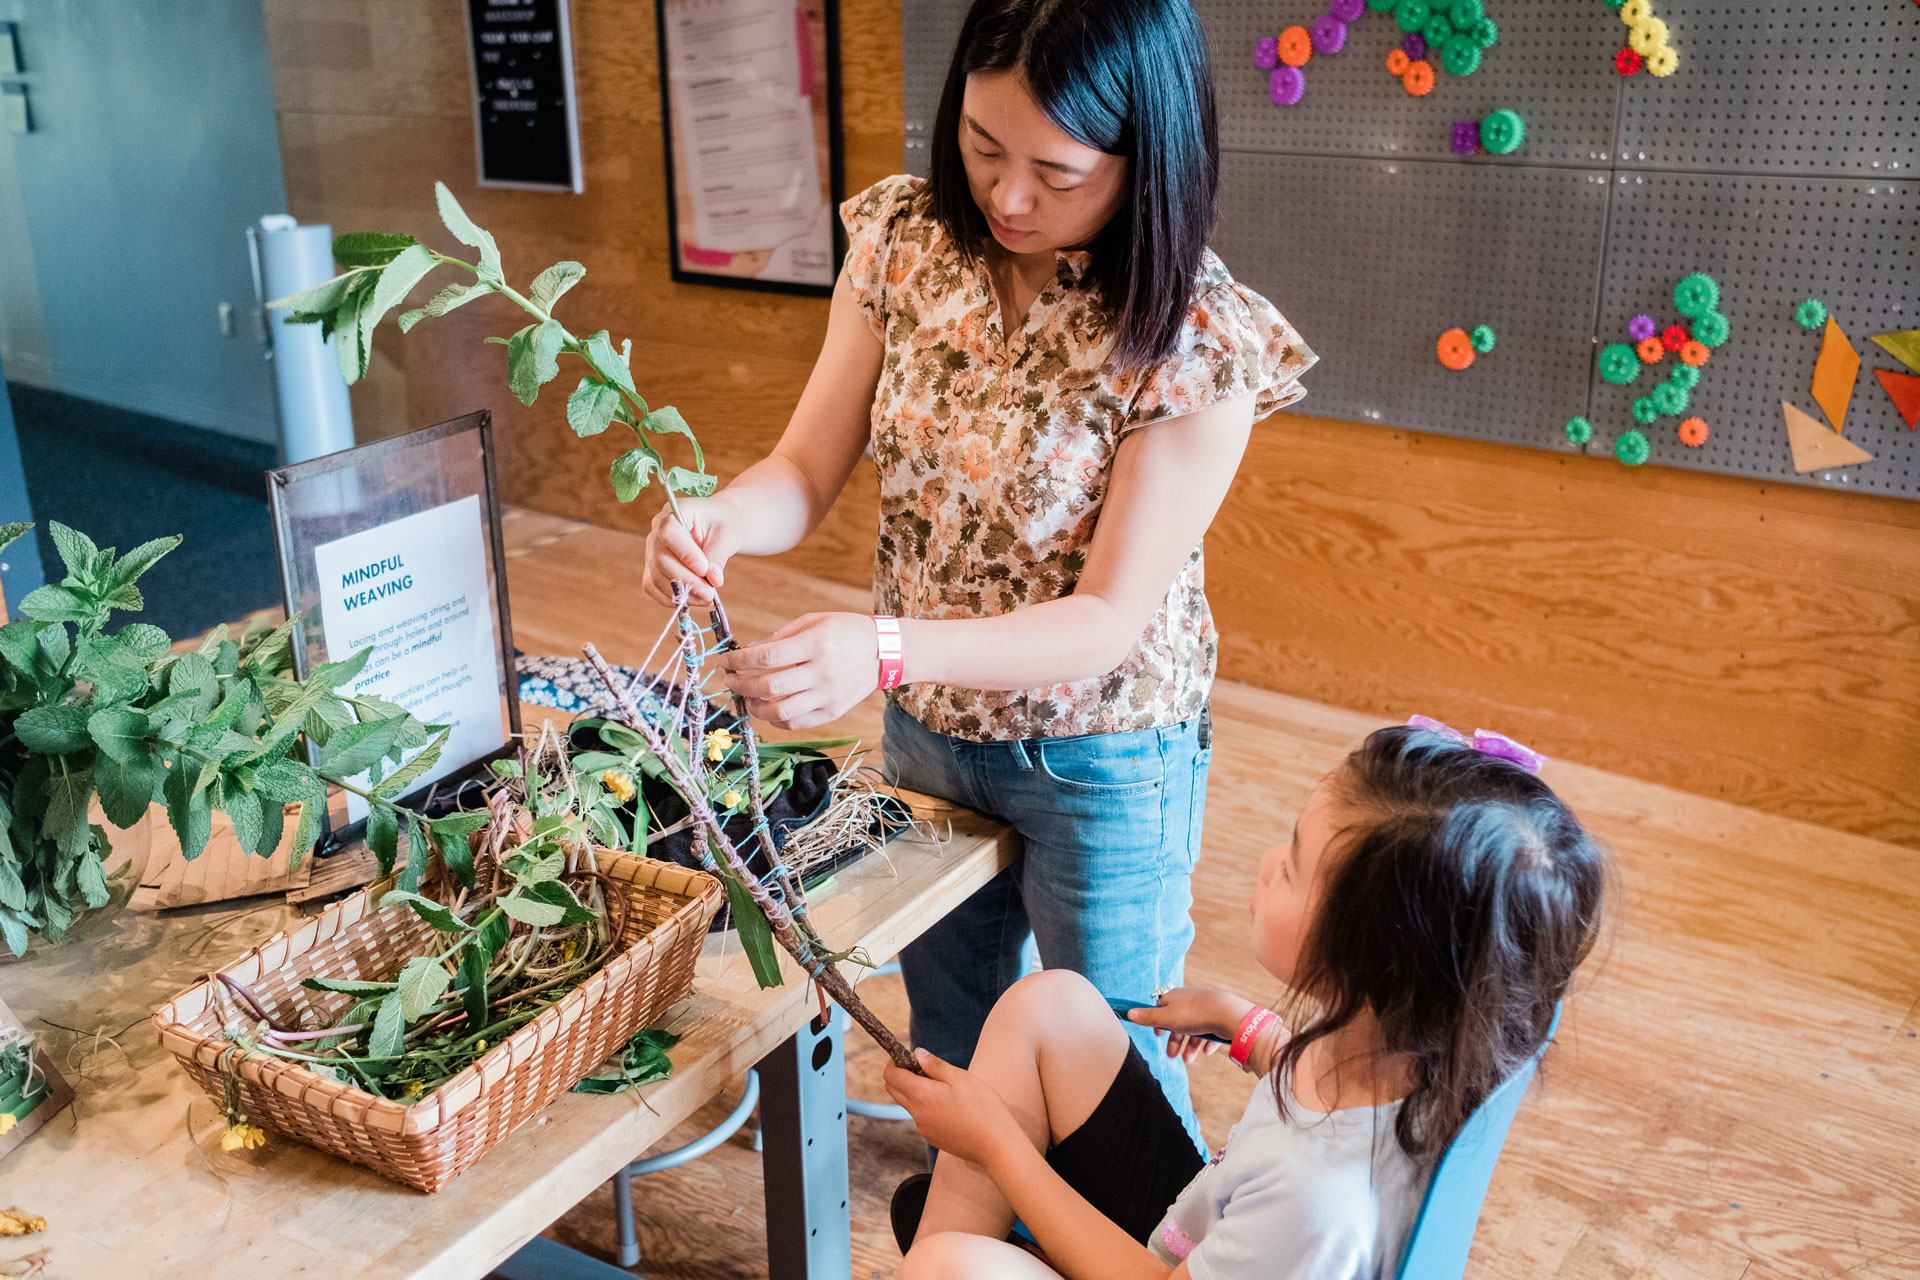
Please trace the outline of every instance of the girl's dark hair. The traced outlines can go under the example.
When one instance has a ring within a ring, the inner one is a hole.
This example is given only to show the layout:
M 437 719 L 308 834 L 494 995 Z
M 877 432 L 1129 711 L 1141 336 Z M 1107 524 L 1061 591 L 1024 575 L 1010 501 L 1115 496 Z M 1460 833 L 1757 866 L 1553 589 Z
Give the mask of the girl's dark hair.
M 1400 1147 L 1419 1160 L 1440 1156 L 1476 1108 L 1543 1043 L 1570 978 L 1595 943 L 1607 870 L 1605 853 L 1548 785 L 1524 769 L 1428 730 L 1398 726 L 1374 732 L 1333 778 L 1334 795 L 1352 820 L 1325 855 L 1317 903 L 1292 986 L 1319 1008 L 1281 1050 L 1274 1081 L 1277 1092 L 1310 1044 L 1347 1025 L 1369 1006 L 1378 1020 L 1383 1050 L 1411 1055 L 1415 1082 L 1395 1121 Z
M 1189 0 L 975 0 L 962 28 L 933 125 L 929 187 L 934 214 L 965 252 L 977 254 L 990 233 L 969 191 L 959 141 L 965 80 L 974 72 L 1020 71 L 1043 114 L 1078 143 L 1130 160 L 1130 195 L 1090 246 L 1091 272 L 1116 320 L 1115 363 L 1122 369 L 1153 363 L 1172 353 L 1189 309 L 1216 208 L 1219 165 L 1214 93 L 1205 39 Z

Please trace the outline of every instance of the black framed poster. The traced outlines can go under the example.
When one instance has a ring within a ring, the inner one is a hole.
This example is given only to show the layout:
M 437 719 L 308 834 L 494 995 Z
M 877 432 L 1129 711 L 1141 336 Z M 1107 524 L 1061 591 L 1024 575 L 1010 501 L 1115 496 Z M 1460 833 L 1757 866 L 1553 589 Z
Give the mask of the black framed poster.
M 679 281 L 829 296 L 845 246 L 836 208 L 843 197 L 837 0 L 656 0 L 672 277 Z
M 468 27 L 474 74 L 475 128 L 478 183 L 484 186 L 579 192 L 583 189 L 567 0 L 467 0 Z

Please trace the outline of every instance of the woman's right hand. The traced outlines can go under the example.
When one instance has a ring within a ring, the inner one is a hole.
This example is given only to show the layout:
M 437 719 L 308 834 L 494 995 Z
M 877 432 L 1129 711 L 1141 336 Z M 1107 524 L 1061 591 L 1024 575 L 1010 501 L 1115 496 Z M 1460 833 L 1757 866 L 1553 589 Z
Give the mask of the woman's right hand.
M 693 601 L 705 603 L 714 600 L 724 581 L 724 567 L 742 543 L 740 511 L 726 497 L 694 498 L 678 497 L 679 515 L 664 505 L 653 521 L 647 540 L 642 586 L 647 595 L 665 605 L 672 606 L 674 584 L 685 584 Z
M 1198 1038 L 1209 1034 L 1231 1042 L 1247 1014 L 1256 1007 L 1254 1003 L 1232 993 L 1209 988 L 1175 987 L 1162 994 L 1157 1005 L 1130 1011 L 1127 1018 L 1134 1023 L 1168 1031 L 1167 1056 L 1181 1058 L 1190 1063 L 1202 1054 L 1216 1052 L 1222 1047 L 1218 1042 Z

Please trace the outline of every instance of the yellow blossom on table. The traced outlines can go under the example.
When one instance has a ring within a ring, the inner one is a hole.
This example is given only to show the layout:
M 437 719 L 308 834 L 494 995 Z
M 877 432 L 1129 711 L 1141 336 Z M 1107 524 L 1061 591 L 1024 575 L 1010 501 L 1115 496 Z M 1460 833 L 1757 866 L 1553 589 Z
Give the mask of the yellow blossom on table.
M 17 1125 L 17 1118 L 12 1112 L 0 1112 L 0 1136 L 9 1132 Z
M 727 791 L 722 798 L 723 804 L 730 809 L 738 807 L 742 801 L 742 794 L 736 789 Z
M 43 1216 L 31 1214 L 15 1206 L 0 1210 L 0 1236 L 19 1236 L 43 1232 L 46 1228 L 46 1221 Z
M 252 1150 L 265 1146 L 266 1136 L 262 1128 L 241 1121 L 229 1124 L 222 1136 L 220 1145 L 223 1152 L 230 1152 L 236 1150 Z
M 708 759 L 716 763 L 722 760 L 735 743 L 735 737 L 729 729 L 721 728 L 710 732 L 707 736 Z
M 610 767 L 600 775 L 600 781 L 607 791 L 623 804 L 632 800 L 637 792 L 632 780 L 624 772 Z

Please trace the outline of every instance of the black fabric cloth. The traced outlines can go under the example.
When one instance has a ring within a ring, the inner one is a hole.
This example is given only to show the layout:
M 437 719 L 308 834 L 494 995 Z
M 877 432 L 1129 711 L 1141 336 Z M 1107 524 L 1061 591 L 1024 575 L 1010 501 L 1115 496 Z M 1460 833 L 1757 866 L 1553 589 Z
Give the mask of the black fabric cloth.
M 1045 1153 L 1048 1164 L 1085 1199 L 1144 1245 L 1178 1195 L 1206 1165 L 1137 1046 L 1129 1042 L 1128 1053 L 1108 1090 L 1086 1121 Z

